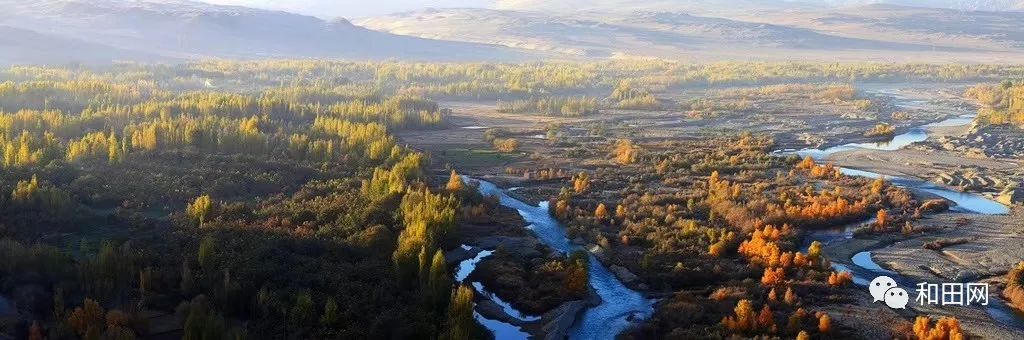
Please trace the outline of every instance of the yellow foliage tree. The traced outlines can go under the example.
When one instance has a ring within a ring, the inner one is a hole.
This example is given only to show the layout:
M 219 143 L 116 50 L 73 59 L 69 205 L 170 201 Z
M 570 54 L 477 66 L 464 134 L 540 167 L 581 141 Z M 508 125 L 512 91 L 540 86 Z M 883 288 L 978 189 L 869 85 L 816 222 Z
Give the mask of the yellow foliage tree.
M 451 192 L 458 192 L 464 189 L 465 185 L 461 177 L 457 173 L 454 169 L 451 172 L 449 180 L 446 186 L 446 189 Z
M 783 301 L 787 304 L 791 305 L 795 305 L 797 302 L 797 297 L 795 293 L 793 292 L 792 288 L 787 288 L 786 292 L 785 292 Z
M 723 318 L 722 323 L 727 329 L 740 333 L 748 333 L 754 331 L 756 328 L 756 316 L 751 301 L 747 299 L 741 299 L 737 304 L 734 310 L 735 315 Z
M 639 152 L 638 148 L 633 145 L 632 141 L 625 139 L 619 139 L 616 143 L 612 153 L 615 162 L 621 165 L 627 165 L 635 162 Z
M 201 226 L 207 222 L 213 210 L 213 201 L 209 195 L 198 196 L 192 203 L 187 206 L 186 211 L 187 214 L 193 221 Z

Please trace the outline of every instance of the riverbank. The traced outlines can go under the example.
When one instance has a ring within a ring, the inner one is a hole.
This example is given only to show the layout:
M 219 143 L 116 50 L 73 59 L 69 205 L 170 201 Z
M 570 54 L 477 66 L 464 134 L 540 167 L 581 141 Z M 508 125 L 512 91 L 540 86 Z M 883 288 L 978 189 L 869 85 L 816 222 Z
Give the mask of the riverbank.
M 919 179 L 947 187 L 956 186 L 957 190 L 978 193 L 989 199 L 997 200 L 1006 204 L 1015 204 L 1013 197 L 1005 198 L 1004 190 L 1021 181 L 1020 160 L 987 157 L 983 154 L 959 152 L 934 146 L 940 141 L 951 138 L 968 138 L 967 134 L 972 128 L 971 119 L 963 118 L 954 118 L 926 125 L 921 128 L 923 139 L 892 148 L 852 148 L 814 155 L 824 161 L 846 167 L 864 170 L 883 175 Z
M 824 248 L 824 253 L 836 264 L 849 268 L 879 267 L 866 273 L 882 275 L 885 271 L 896 272 L 910 282 L 944 283 L 957 282 L 990 282 L 989 298 L 991 302 L 989 307 L 943 306 L 921 305 L 911 300 L 909 313 L 899 312 L 909 317 L 917 315 L 946 315 L 958 317 L 964 329 L 973 334 L 997 339 L 1024 338 L 1024 330 L 1006 325 L 1020 322 L 1020 315 L 1004 306 L 999 293 L 1003 284 L 1003 275 L 1024 256 L 1024 249 L 1019 245 L 1024 244 L 1024 226 L 1019 222 L 1024 215 L 1024 211 L 1016 210 L 1009 215 L 988 215 L 961 213 L 946 213 L 929 216 L 916 222 L 914 227 L 929 230 L 925 233 L 910 235 L 871 235 L 833 241 Z M 870 312 L 883 318 L 894 312 L 879 304 L 857 304 L 852 306 L 830 307 L 837 310 L 846 309 Z M 952 245 L 936 250 L 925 249 L 924 245 L 939 240 L 967 240 L 966 243 Z M 867 302 L 872 298 L 865 293 L 862 298 Z M 851 322 L 858 322 L 856 318 L 851 318 Z
M 452 256 L 460 260 L 457 278 L 473 282 L 474 286 L 483 298 L 478 299 L 476 309 L 479 321 L 501 338 L 521 338 L 528 334 L 533 337 L 549 339 L 559 339 L 567 337 L 575 339 L 612 339 L 632 324 L 636 320 L 647 318 L 653 313 L 653 301 L 623 285 L 612 271 L 605 267 L 598 259 L 591 255 L 587 265 L 588 282 L 590 287 L 586 299 L 565 302 L 539 317 L 526 317 L 498 297 L 486 292 L 486 288 L 471 278 L 478 262 L 494 252 L 481 250 L 499 248 L 519 254 L 549 247 L 554 251 L 548 254 L 540 253 L 541 257 L 566 256 L 574 250 L 582 248 L 572 244 L 566 237 L 564 227 L 549 214 L 546 200 L 537 205 L 528 204 L 509 195 L 509 191 L 489 182 L 464 178 L 475 185 L 484 196 L 496 196 L 505 210 L 516 211 L 522 221 L 520 229 L 531 231 L 524 237 L 488 237 L 481 235 L 469 238 L 474 244 L 451 252 Z M 509 247 L 515 241 L 521 245 Z
M 1024 212 L 1018 209 L 1008 215 L 986 215 L 955 213 L 942 214 L 916 221 L 916 227 L 928 228 L 932 231 L 923 235 L 898 242 L 874 252 L 876 262 L 901 273 L 918 278 L 934 281 L 968 281 L 1003 275 L 1024 257 L 1024 221 Z M 938 240 L 963 240 L 965 243 L 952 245 L 936 250 L 923 250 L 923 244 Z
M 480 263 L 494 254 L 494 250 L 486 250 L 473 246 L 463 245 L 447 253 L 449 262 L 456 265 L 456 280 L 462 283 L 471 282 L 471 286 L 477 291 L 475 311 L 477 319 L 500 339 L 524 339 L 528 337 L 543 339 L 562 339 L 568 336 L 572 326 L 586 309 L 600 304 L 601 300 L 594 289 L 589 289 L 586 299 L 567 301 L 538 316 L 531 316 L 517 309 L 511 304 L 488 290 L 487 286 L 471 277 Z M 491 243 L 489 246 L 493 249 L 498 245 Z M 511 251 L 524 248 L 513 247 Z M 503 248 L 509 244 L 501 242 Z
M 919 305 L 912 301 L 909 311 L 898 313 L 910 318 L 920 314 L 955 316 L 969 333 L 994 338 L 1024 338 L 1023 318 L 1005 304 L 999 296 L 999 285 L 1003 275 L 1015 264 L 1024 258 L 1022 214 L 1020 210 L 1012 211 L 992 201 L 1002 188 L 988 188 L 983 195 L 968 194 L 947 186 L 940 180 L 949 174 L 978 172 L 995 174 L 1015 171 L 1019 167 L 1013 160 L 995 159 L 927 147 L 928 143 L 944 138 L 962 138 L 970 128 L 971 116 L 962 116 L 922 126 L 898 136 L 892 144 L 873 144 L 843 145 L 823 150 L 809 150 L 804 153 L 845 168 L 844 173 L 873 177 L 890 177 L 891 181 L 912 191 L 919 200 L 937 195 L 957 204 L 957 212 L 934 215 L 912 222 L 915 228 L 927 232 L 908 235 L 864 235 L 854 238 L 842 238 L 828 243 L 823 251 L 839 269 L 853 269 L 856 284 L 863 286 L 876 275 L 893 276 L 910 291 L 917 282 L 943 283 L 954 282 L 988 282 L 997 284 L 988 294 L 993 303 L 985 307 Z M 849 306 L 879 316 L 891 314 L 885 306 Z

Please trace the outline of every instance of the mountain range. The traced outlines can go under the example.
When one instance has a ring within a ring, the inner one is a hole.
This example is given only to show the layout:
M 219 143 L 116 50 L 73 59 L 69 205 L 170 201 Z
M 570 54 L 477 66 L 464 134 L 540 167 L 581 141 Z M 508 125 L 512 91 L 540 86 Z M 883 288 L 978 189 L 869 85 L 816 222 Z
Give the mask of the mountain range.
M 594 59 L 624 57 L 656 57 L 683 60 L 778 60 L 927 62 L 1014 62 L 1024 56 L 1023 0 L 942 1 L 938 0 L 840 0 L 817 2 L 758 0 L 661 0 L 639 1 L 613 0 L 499 0 L 483 8 L 425 9 L 353 20 L 320 18 L 280 11 L 179 0 L 0 0 L 0 63 L 101 63 L 117 60 L 169 62 L 205 58 L 257 59 L 262 58 L 301 58 L 371 60 L 389 59 L 433 61 L 514 61 L 548 59 Z
M 1024 29 L 1018 24 L 1024 13 L 1011 11 L 973 11 L 888 5 L 870 5 L 838 8 L 795 4 L 783 7 L 765 5 L 766 1 L 740 0 L 753 7 L 725 9 L 713 6 L 728 0 L 720 0 L 693 12 L 661 8 L 658 1 L 620 11 L 582 6 L 572 13 L 564 13 L 556 7 L 547 10 L 485 9 L 457 9 L 423 10 L 357 20 L 357 25 L 398 34 L 449 40 L 502 45 L 519 49 L 530 49 L 588 58 L 641 56 L 700 61 L 719 60 L 773 60 L 915 62 L 984 62 L 1011 63 L 1024 55 Z M 687 1 L 673 2 L 672 6 L 685 6 Z M 518 1 L 520 7 L 527 8 L 524 1 Z
M 0 25 L 20 30 L 18 34 L 6 38 L 15 41 L 33 40 L 37 35 L 74 42 L 73 44 L 51 44 L 48 56 L 40 56 L 42 60 L 53 62 L 62 54 L 68 62 L 90 62 L 92 58 L 79 58 L 80 49 L 71 47 L 91 46 L 86 50 L 105 49 L 97 52 L 128 60 L 172 59 L 179 60 L 198 58 L 232 58 L 241 59 L 266 58 L 386 59 L 391 58 L 434 61 L 487 60 L 518 60 L 537 57 L 532 52 L 472 43 L 432 40 L 380 32 L 356 26 L 343 19 L 327 20 L 291 13 L 234 6 L 223 6 L 180 0 L 0 0 Z M 18 53 L 13 44 L 1 44 L 0 51 L 6 54 Z M 32 59 L 31 55 L 19 54 L 20 59 Z
M 1024 10 L 1024 1 L 1020 0 L 655 0 L 641 1 L 619 0 L 561 0 L 557 1 L 539 0 L 497 0 L 494 9 L 511 10 L 554 11 L 563 13 L 593 10 L 610 11 L 656 10 L 661 11 L 728 11 L 758 9 L 822 9 L 852 7 L 870 5 L 896 5 L 910 7 L 948 9 L 972 11 L 1017 11 Z

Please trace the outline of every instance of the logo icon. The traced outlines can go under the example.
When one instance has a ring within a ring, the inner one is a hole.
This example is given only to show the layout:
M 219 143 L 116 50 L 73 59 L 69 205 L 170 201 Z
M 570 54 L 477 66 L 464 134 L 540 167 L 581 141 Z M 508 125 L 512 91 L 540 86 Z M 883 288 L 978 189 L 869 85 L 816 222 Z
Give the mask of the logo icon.
M 905 309 L 909 301 L 909 295 L 907 291 L 901 288 L 897 287 L 895 280 L 887 276 L 879 276 L 872 280 L 869 285 L 869 291 L 875 302 L 883 301 L 889 307 L 895 309 Z
M 884 301 L 887 306 L 894 309 L 905 309 L 909 301 L 909 295 L 907 291 L 901 288 L 892 288 L 886 291 Z
M 873 302 L 884 301 L 886 291 L 897 286 L 895 280 L 887 276 L 879 276 L 874 279 L 870 282 L 869 291 L 874 299 Z

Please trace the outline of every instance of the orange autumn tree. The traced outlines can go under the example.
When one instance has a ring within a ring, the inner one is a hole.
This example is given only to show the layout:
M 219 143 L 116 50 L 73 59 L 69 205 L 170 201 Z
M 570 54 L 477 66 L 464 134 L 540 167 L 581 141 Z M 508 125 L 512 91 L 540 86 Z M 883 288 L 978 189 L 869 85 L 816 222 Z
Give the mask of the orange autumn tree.
M 831 332 L 831 317 L 825 313 L 821 313 L 818 319 L 818 328 L 821 333 L 827 333 Z
M 789 224 L 779 228 L 772 225 L 764 225 L 757 223 L 749 240 L 742 241 L 737 251 L 743 255 L 753 264 L 760 265 L 764 267 L 761 283 L 766 286 L 773 286 L 783 283 L 786 277 L 786 270 L 792 266 L 805 267 L 818 262 L 808 261 L 801 252 L 783 252 L 776 241 L 792 233 Z
M 791 262 L 792 254 L 782 252 L 776 242 L 783 237 L 791 234 L 792 232 L 789 225 L 785 225 L 781 228 L 777 228 L 772 225 L 756 225 L 750 239 L 742 242 L 738 248 L 738 252 L 746 257 L 753 263 L 771 267 L 788 266 L 787 262 Z
M 599 220 L 606 220 L 609 216 L 609 212 L 607 208 L 604 203 L 600 203 L 595 210 L 595 214 L 594 212 L 595 217 Z
M 809 192 L 800 193 L 796 196 L 798 200 L 788 200 L 784 202 L 783 209 L 786 215 L 791 217 L 800 219 L 808 223 L 825 223 L 835 219 L 862 215 L 866 214 L 869 205 L 867 201 L 863 199 L 852 203 L 841 195 L 836 195 L 830 191 L 825 191 L 819 194 L 809 190 Z
M 751 301 L 747 299 L 743 299 L 739 301 L 734 309 L 735 316 L 728 316 L 723 318 L 722 323 L 729 330 L 739 333 L 749 333 L 756 330 L 757 322 L 754 310 Z
M 765 268 L 761 281 L 762 285 L 767 286 L 774 286 L 782 283 L 785 279 L 785 272 L 783 268 L 779 268 L 773 269 L 769 268 Z
M 618 218 L 623 219 L 625 218 L 628 212 L 627 211 L 624 204 L 619 204 L 616 208 L 615 216 Z
M 887 183 L 886 182 L 883 178 L 877 178 L 872 182 L 871 189 L 871 193 L 875 195 L 881 195 Z
M 1006 274 L 1006 287 L 1003 291 L 1002 295 L 1010 301 L 1012 305 L 1019 309 L 1024 309 L 1024 262 L 1020 262 Z
M 852 273 L 848 271 L 844 271 L 839 273 L 833 271 L 830 275 L 828 279 L 829 286 L 838 287 L 844 286 L 850 283 L 852 283 L 853 279 Z
M 590 179 L 589 175 L 585 172 L 581 172 L 575 176 L 574 175 L 573 182 L 573 186 L 575 193 L 580 194 L 585 193 L 589 189 L 590 183 Z
M 956 318 L 950 317 L 942 317 L 936 321 L 934 327 L 931 326 L 931 319 L 926 316 L 918 316 L 915 320 L 913 328 L 915 334 L 919 340 L 961 340 L 965 338 L 959 322 Z
M 836 179 L 841 178 L 842 174 L 839 168 L 830 163 L 824 165 L 812 166 L 808 169 L 810 177 L 815 178 L 829 179 L 830 178 Z
M 810 170 L 817 166 L 817 165 L 814 159 L 810 156 L 805 156 L 805 157 L 796 167 L 797 169 L 806 170 Z
M 769 331 L 773 333 L 776 331 L 776 324 L 774 319 L 774 315 L 770 307 L 766 304 L 765 304 L 758 315 L 757 320 L 757 324 L 759 329 Z
M 886 226 L 888 222 L 888 212 L 886 209 L 882 209 L 877 212 L 877 222 L 875 228 L 875 230 L 880 232 L 885 231 Z

